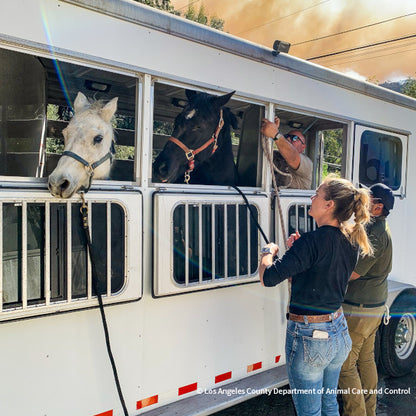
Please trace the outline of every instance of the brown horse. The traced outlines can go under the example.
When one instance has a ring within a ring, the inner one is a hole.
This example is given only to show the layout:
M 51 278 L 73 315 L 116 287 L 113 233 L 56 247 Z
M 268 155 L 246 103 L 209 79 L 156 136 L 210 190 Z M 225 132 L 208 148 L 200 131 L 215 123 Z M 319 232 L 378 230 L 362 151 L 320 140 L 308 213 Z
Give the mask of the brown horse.
M 216 96 L 204 93 L 186 90 L 188 103 L 180 114 L 176 117 L 172 136 L 154 162 L 153 167 L 153 182 L 202 184 L 221 185 L 234 185 L 236 181 L 236 171 L 232 149 L 230 127 L 237 128 L 236 118 L 229 109 L 224 107 L 234 93 L 234 92 L 220 96 Z

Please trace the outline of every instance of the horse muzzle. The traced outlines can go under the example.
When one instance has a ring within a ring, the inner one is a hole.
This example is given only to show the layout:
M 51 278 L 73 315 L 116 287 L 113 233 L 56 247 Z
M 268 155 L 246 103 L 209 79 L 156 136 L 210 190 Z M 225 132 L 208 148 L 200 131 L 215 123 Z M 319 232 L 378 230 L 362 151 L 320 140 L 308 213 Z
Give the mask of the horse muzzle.
M 48 188 L 52 196 L 66 199 L 71 197 L 74 193 L 78 191 L 76 186 L 74 186 L 74 181 L 72 181 L 68 178 L 61 176 L 57 177 L 50 175 L 48 183 Z

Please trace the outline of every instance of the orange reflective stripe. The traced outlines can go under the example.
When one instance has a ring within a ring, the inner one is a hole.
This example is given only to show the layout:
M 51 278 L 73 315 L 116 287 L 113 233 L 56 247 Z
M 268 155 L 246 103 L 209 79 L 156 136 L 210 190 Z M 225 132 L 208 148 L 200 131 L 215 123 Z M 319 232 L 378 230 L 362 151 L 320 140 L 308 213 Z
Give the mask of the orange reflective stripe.
M 197 390 L 197 383 L 193 383 L 186 386 L 180 387 L 178 390 L 178 394 L 179 396 L 185 394 L 189 393 L 193 391 Z
M 95 415 L 96 416 L 113 416 L 113 410 L 110 410 L 105 412 Z
M 158 403 L 158 395 L 156 395 L 142 400 L 141 401 L 137 401 L 136 405 L 136 409 L 138 410 L 151 405 Z
M 231 379 L 232 375 L 232 372 L 230 371 L 216 376 L 215 379 L 215 383 L 219 383 L 226 380 Z
M 255 363 L 247 366 L 247 372 L 251 372 L 262 368 L 262 362 L 257 362 L 259 363 Z

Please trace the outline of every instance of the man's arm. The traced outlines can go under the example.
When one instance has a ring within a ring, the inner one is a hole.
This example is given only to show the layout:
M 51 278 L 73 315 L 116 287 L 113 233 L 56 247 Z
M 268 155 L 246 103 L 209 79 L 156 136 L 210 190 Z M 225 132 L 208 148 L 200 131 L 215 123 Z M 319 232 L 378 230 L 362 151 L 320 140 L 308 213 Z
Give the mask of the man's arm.
M 286 161 L 289 166 L 293 169 L 298 169 L 300 164 L 300 155 L 296 148 L 282 136 L 279 137 L 275 142 L 281 154 Z M 262 125 L 261 132 L 266 136 L 274 139 L 279 131 L 280 120 L 276 119 L 277 123 L 273 123 L 266 119 L 262 119 Z
M 292 169 L 297 170 L 300 164 L 300 155 L 296 148 L 290 143 L 282 136 L 280 136 L 275 142 L 277 146 L 279 151 L 288 164 Z

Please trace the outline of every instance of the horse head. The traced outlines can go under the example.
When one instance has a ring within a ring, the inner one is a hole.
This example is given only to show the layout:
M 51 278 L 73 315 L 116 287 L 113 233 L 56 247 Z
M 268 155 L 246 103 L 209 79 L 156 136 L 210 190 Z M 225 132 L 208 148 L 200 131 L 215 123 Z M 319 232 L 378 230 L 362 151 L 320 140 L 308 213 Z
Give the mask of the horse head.
M 165 146 L 153 164 L 153 181 L 158 182 L 180 183 L 184 181 L 188 182 L 193 171 L 197 171 L 200 166 L 206 162 L 216 153 L 217 159 L 221 149 L 222 144 L 219 139 L 224 122 L 223 107 L 230 99 L 235 91 L 222 96 L 218 96 L 186 90 L 188 102 L 181 113 L 176 117 L 172 134 Z M 229 150 L 230 155 L 232 154 L 231 145 L 231 139 L 229 138 L 230 143 Z M 229 137 L 229 126 L 227 125 Z
M 56 197 L 67 198 L 71 197 L 75 192 L 88 191 L 93 177 L 97 179 L 103 179 L 108 178 L 114 151 L 114 134 L 111 120 L 116 111 L 118 97 L 114 98 L 105 105 L 97 101 L 91 104 L 83 93 L 78 92 L 74 105 L 74 115 L 67 126 L 63 131 L 65 146 L 64 152 L 60 158 L 56 167 L 50 175 L 48 184 L 51 194 Z

